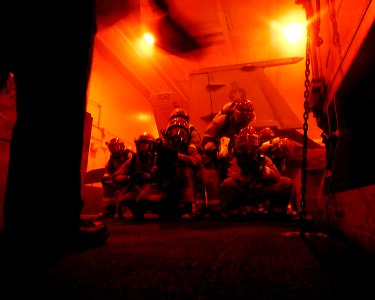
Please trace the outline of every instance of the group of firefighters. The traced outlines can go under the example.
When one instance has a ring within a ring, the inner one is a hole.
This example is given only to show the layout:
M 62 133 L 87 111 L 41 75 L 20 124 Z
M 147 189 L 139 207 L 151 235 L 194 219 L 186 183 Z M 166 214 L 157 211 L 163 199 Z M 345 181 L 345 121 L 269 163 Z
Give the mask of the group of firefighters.
M 135 139 L 136 151 L 128 149 L 119 138 L 114 138 L 107 143 L 111 155 L 105 166 L 105 173 L 102 180 L 103 192 L 103 216 L 125 217 L 125 209 L 128 209 L 135 220 L 142 220 L 147 212 L 158 215 L 160 219 L 191 219 L 203 217 L 234 218 L 246 216 L 250 213 L 266 213 L 272 216 L 287 216 L 294 188 L 292 179 L 286 175 L 287 161 L 293 154 L 294 144 L 290 139 L 277 136 L 274 130 L 268 127 L 257 130 L 250 124 L 256 119 L 254 106 L 249 99 L 235 99 L 224 106 L 207 127 L 201 135 L 190 122 L 189 114 L 182 108 L 176 108 L 171 114 L 169 122 L 158 139 L 146 131 Z

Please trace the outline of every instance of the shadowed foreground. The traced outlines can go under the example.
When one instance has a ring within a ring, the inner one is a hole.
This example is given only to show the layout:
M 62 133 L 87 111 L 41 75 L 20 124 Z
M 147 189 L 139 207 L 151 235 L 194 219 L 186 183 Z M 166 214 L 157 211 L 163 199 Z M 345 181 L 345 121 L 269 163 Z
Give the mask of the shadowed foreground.
M 95 248 L 74 251 L 43 267 L 22 271 L 14 279 L 17 283 L 14 287 L 8 286 L 11 291 L 8 296 L 2 295 L 1 299 L 13 299 L 20 293 L 30 298 L 34 295 L 38 299 L 116 299 L 339 299 L 354 295 L 358 300 L 371 291 L 371 276 L 364 275 L 369 271 L 372 275 L 374 264 L 373 255 L 353 248 L 348 244 L 334 237 L 318 232 L 307 232 L 306 238 L 301 238 L 296 221 L 276 222 L 260 220 L 226 221 L 160 222 L 156 220 L 147 220 L 142 223 L 113 219 L 107 221 L 111 233 L 106 245 Z

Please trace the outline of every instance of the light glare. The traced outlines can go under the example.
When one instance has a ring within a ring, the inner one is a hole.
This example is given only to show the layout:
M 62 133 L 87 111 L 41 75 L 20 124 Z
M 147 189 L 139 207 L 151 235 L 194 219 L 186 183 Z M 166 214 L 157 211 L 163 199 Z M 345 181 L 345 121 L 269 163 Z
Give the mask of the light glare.
M 149 121 L 151 119 L 150 115 L 142 113 L 141 112 L 138 116 L 139 121 Z
M 152 45 L 154 44 L 155 40 L 154 36 L 150 33 L 145 33 L 143 36 L 147 44 Z
M 152 56 L 154 48 L 155 39 L 153 35 L 151 33 L 147 32 L 140 36 L 139 37 L 135 43 L 137 52 L 138 52 L 139 56 L 144 57 L 148 56 Z
M 296 23 L 291 23 L 293 24 L 287 25 L 283 28 L 283 32 L 286 39 L 289 43 L 294 44 L 299 42 L 302 38 L 303 34 L 303 30 L 302 26 L 301 26 Z

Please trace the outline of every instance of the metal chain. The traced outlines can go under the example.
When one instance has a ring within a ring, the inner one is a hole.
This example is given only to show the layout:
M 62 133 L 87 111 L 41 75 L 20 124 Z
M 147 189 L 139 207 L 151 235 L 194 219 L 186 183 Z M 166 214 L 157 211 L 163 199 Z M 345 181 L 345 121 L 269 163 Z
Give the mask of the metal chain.
M 308 120 L 310 108 L 309 107 L 309 101 L 308 101 L 310 94 L 309 88 L 311 83 L 309 78 L 310 74 L 310 63 L 311 65 L 310 56 L 311 52 L 310 33 L 310 29 L 308 26 L 307 30 L 306 45 L 306 52 L 305 75 L 305 80 L 304 103 L 304 112 L 303 117 L 304 121 L 303 126 L 303 133 L 304 131 L 303 138 L 302 156 L 301 169 L 301 195 L 300 206 L 301 210 L 299 214 L 301 220 L 306 220 L 306 179 L 307 159 L 308 127 Z
M 314 17 L 314 23 L 313 21 L 314 31 L 314 44 L 316 47 L 320 47 L 323 43 L 323 39 L 321 38 L 319 34 L 320 32 L 320 0 L 316 0 L 316 13 Z

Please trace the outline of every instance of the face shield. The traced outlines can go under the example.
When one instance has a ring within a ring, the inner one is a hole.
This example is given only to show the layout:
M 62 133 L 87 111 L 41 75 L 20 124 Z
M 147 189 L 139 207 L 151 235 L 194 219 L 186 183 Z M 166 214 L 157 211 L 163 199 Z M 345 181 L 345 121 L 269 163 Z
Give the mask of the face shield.
M 188 137 L 189 134 L 186 128 L 176 126 L 168 129 L 167 132 L 168 141 L 172 146 L 177 147 L 181 144 L 186 144 Z
M 235 109 L 234 111 L 234 115 L 236 122 L 239 127 L 244 127 L 248 125 L 251 121 L 255 120 L 255 113 L 252 111 L 242 111 Z
M 144 141 L 141 140 L 136 142 L 136 149 L 138 153 L 142 153 L 154 151 L 155 147 L 154 143 L 146 140 Z
M 236 137 L 235 142 L 235 149 L 234 154 L 236 157 L 238 165 L 244 167 L 252 164 L 252 160 L 253 162 L 256 157 L 259 144 L 260 140 L 259 139 L 259 135 L 253 133 L 251 128 L 247 127 L 247 128 L 242 129 L 238 136 Z
M 108 148 L 111 153 L 115 153 L 123 151 L 125 148 L 124 144 L 122 143 L 109 143 L 108 146 Z

